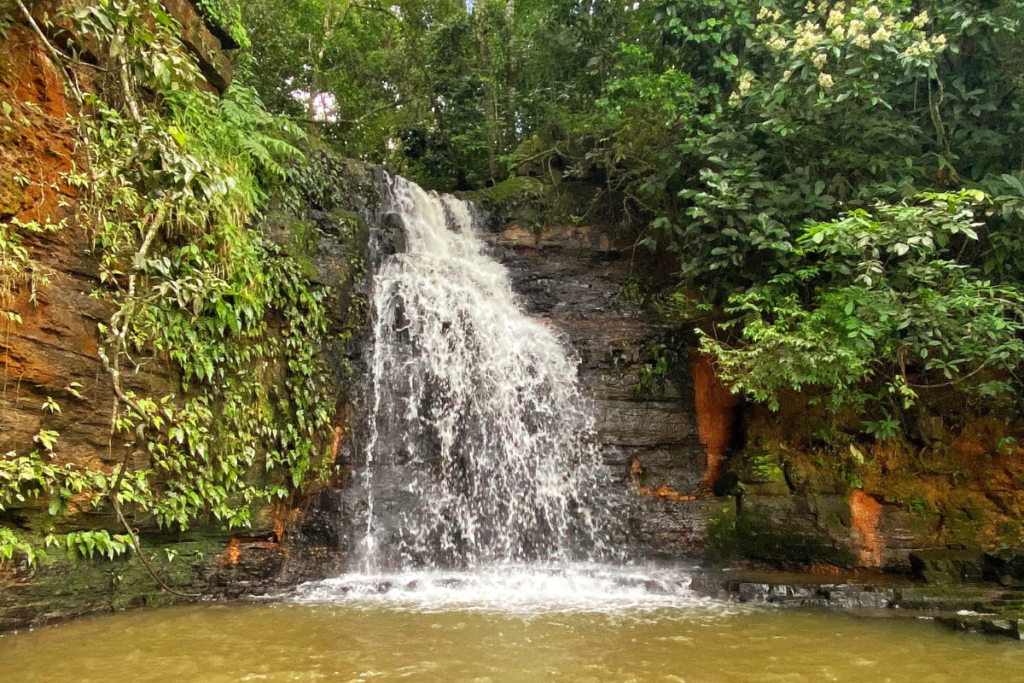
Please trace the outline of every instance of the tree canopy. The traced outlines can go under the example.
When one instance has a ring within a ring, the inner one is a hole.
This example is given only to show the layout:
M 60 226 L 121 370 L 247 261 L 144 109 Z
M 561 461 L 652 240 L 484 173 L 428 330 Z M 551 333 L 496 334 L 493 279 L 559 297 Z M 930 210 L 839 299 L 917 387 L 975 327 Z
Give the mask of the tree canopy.
M 319 138 L 439 190 L 471 190 L 527 174 L 550 186 L 566 179 L 584 179 L 619 197 L 647 247 L 672 250 L 678 257 L 676 298 L 716 309 L 723 324 L 703 327 L 703 345 L 735 388 L 770 403 L 782 388 L 822 387 L 838 405 L 909 405 L 922 387 L 956 385 L 988 401 L 1017 400 L 1022 312 L 1024 169 L 1024 4 L 1015 0 L 758 2 L 747 0 L 664 0 L 616 3 L 597 0 L 479 0 L 468 7 L 453 0 L 298 0 L 256 0 L 242 8 L 252 44 L 249 78 L 274 111 L 307 122 Z

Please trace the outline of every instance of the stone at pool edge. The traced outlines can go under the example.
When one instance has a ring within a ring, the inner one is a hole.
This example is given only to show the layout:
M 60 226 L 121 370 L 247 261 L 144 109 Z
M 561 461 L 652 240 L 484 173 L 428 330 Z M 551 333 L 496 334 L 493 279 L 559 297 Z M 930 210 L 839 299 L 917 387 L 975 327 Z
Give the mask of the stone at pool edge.
M 771 572 L 697 572 L 690 587 L 700 595 L 747 604 L 768 604 L 780 607 L 807 607 L 855 611 L 863 615 L 877 617 L 930 618 L 942 625 L 957 631 L 982 633 L 1024 640 L 1024 593 L 1016 593 L 991 585 L 931 585 L 872 582 L 803 580 L 790 574 L 773 577 Z M 802 579 L 815 579 L 808 575 Z
M 988 550 L 956 548 L 917 550 L 909 554 L 912 571 L 917 578 L 933 585 L 954 585 L 964 583 L 992 582 L 1007 588 L 1024 588 L 1024 549 L 1004 546 Z
M 910 552 L 911 570 L 916 577 L 930 584 L 941 585 L 951 585 L 984 581 L 985 571 L 984 553 L 979 549 L 927 549 Z
M 1013 638 L 1019 640 L 1024 640 L 1024 618 L 1017 618 L 1007 619 L 995 617 L 970 615 L 942 616 L 936 618 L 936 622 L 961 632 L 977 632 Z

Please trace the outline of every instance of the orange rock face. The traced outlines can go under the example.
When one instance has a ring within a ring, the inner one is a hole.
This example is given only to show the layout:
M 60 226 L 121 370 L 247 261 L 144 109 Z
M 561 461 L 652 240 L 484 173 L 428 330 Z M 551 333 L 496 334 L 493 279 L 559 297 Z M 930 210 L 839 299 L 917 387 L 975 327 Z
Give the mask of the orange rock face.
M 849 501 L 850 505 L 855 540 L 859 541 L 860 545 L 859 558 L 861 566 L 875 568 L 882 566 L 882 553 L 884 546 L 884 539 L 879 529 L 879 524 L 882 506 L 876 499 L 858 489 L 853 491 Z
M 701 492 L 709 493 L 720 475 L 725 456 L 733 441 L 735 421 L 735 408 L 739 399 L 717 377 L 711 357 L 696 351 L 691 354 L 691 370 L 694 384 L 695 400 L 700 441 L 707 448 L 707 468 L 701 484 Z
M 125 457 L 122 441 L 111 438 L 112 385 L 98 358 L 98 323 L 110 321 L 111 307 L 90 295 L 98 285 L 98 266 L 90 253 L 91 239 L 85 223 L 77 215 L 79 192 L 68 181 L 68 173 L 89 166 L 76 128 L 66 117 L 75 104 L 65 94 L 63 77 L 37 36 L 26 25 L 11 23 L 6 41 L 0 41 L 0 99 L 12 107 L 12 116 L 3 118 L 0 130 L 0 223 L 31 222 L 54 225 L 65 221 L 60 229 L 36 233 L 9 227 L 23 238 L 37 276 L 17 279 L 1 308 L 21 316 L 21 323 L 0 317 L 0 455 L 13 451 L 22 455 L 37 446 L 32 439 L 42 428 L 59 432 L 54 461 L 105 471 Z M 168 364 L 156 357 L 137 375 L 128 380 L 137 392 L 160 395 L 170 392 L 173 383 Z M 43 410 L 42 405 L 50 397 L 60 405 L 60 413 Z M 131 461 L 135 466 L 145 466 L 148 455 L 140 450 Z M 77 75 L 82 89 L 89 90 L 88 69 Z M 23 505 L 39 504 L 30 499 Z

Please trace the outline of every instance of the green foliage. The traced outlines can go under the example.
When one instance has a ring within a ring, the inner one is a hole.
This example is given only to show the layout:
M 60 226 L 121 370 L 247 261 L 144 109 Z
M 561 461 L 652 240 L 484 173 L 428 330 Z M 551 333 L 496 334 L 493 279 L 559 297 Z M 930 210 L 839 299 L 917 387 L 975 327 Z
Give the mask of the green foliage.
M 808 224 L 794 247 L 796 263 L 792 272 L 779 275 L 762 285 L 731 297 L 729 312 L 737 316 L 724 327 L 739 327 L 743 344 L 734 347 L 705 333 L 701 347 L 717 357 L 720 374 L 736 388 L 777 408 L 777 393 L 784 388 L 824 387 L 830 394 L 835 408 L 847 403 L 861 405 L 870 400 L 886 400 L 907 408 L 922 389 L 949 385 L 991 396 L 1012 390 L 1009 382 L 1024 353 L 1024 292 L 1014 285 L 994 283 L 977 269 L 958 262 L 956 257 L 978 238 L 973 203 L 983 198 L 977 192 L 953 194 L 924 194 L 915 201 L 851 211 L 833 222 Z M 882 438 L 892 435 L 895 425 L 890 418 L 868 426 Z M 879 395 L 866 390 L 868 386 L 880 387 Z
M 933 511 L 933 508 L 929 501 L 919 496 L 913 496 L 907 504 L 907 508 L 908 512 L 919 515 L 924 515 Z
M 663 343 L 650 343 L 641 350 L 641 358 L 644 362 L 640 367 L 634 391 L 638 397 L 663 393 L 669 372 L 670 361 L 677 361 L 675 352 Z
M 726 310 L 738 335 L 707 344 L 737 388 L 771 404 L 783 388 L 822 386 L 838 405 L 880 405 L 864 427 L 880 438 L 897 430 L 900 409 L 923 387 L 952 383 L 989 402 L 1015 389 L 1019 292 L 1024 263 L 1019 235 L 1024 223 L 1024 128 L 1022 6 L 1014 0 L 912 4 L 900 1 L 830 3 L 675 0 L 619 5 L 591 0 L 530 0 L 478 3 L 472 13 L 447 0 L 404 0 L 388 7 L 344 2 L 260 0 L 246 15 L 256 37 L 255 60 L 271 67 L 254 75 L 256 85 L 279 112 L 302 111 L 293 91 L 331 94 L 337 107 L 317 128 L 356 155 L 382 162 L 430 187 L 468 189 L 526 179 L 544 186 L 532 192 L 533 212 L 514 210 L 519 223 L 536 229 L 555 219 L 547 204 L 567 179 L 599 185 L 598 200 L 620 206 L 625 219 L 642 228 L 637 243 L 678 253 L 680 287 L 675 295 L 653 297 L 659 311 L 677 317 L 707 318 L 707 306 Z M 970 219 L 930 206 L 942 195 L 980 189 L 991 197 Z
M 96 555 L 112 560 L 128 551 L 131 547 L 129 536 L 117 534 L 112 535 L 106 530 L 93 531 L 87 530 L 68 533 L 65 539 L 66 548 L 82 557 L 92 558 Z M 60 544 L 54 536 L 47 536 L 46 541 L 47 546 L 56 546 Z
M 46 497 L 50 514 L 57 515 L 63 513 L 72 497 L 92 488 L 105 486 L 107 482 L 102 473 L 87 471 L 70 464 L 55 463 L 55 452 L 59 435 L 54 431 L 42 430 L 33 439 L 42 448 L 36 448 L 26 455 L 20 455 L 16 452 L 8 452 L 0 461 L 0 512 L 12 504 L 23 503 L 30 498 Z
M 761 454 L 752 456 L 749 460 L 750 471 L 754 481 L 781 481 L 784 477 L 783 471 L 779 464 L 778 458 L 771 454 Z
M 604 57 L 589 65 L 591 48 L 610 55 L 627 35 L 634 11 L 623 21 L 623 10 L 603 2 L 566 0 L 477 3 L 472 13 L 461 0 L 401 0 L 385 3 L 338 0 L 257 0 L 243 5 L 243 15 L 252 37 L 254 69 L 248 76 L 272 110 L 306 121 L 317 136 L 328 138 L 349 156 L 380 162 L 430 188 L 472 190 L 506 179 L 518 145 L 576 115 L 577 108 L 590 107 L 600 90 Z M 330 104 L 318 109 L 316 102 Z
M 106 335 L 105 352 L 116 376 L 122 362 L 136 365 L 135 354 L 149 352 L 170 359 L 180 370 L 183 396 L 128 397 L 116 427 L 130 438 L 143 425 L 151 429 L 145 440 L 153 470 L 131 472 L 118 499 L 154 513 L 161 524 L 183 528 L 207 510 L 230 528 L 249 525 L 251 503 L 288 494 L 280 483 L 250 481 L 245 474 L 257 463 L 266 471 L 284 470 L 289 486 L 301 487 L 320 461 L 314 435 L 329 422 L 323 369 L 315 351 L 325 328 L 323 292 L 308 286 L 298 265 L 262 243 L 261 235 L 247 226 L 256 208 L 267 199 L 263 186 L 286 175 L 282 162 L 301 155 L 286 139 L 295 135 L 290 126 L 264 113 L 254 91 L 235 86 L 219 100 L 194 88 L 175 88 L 176 81 L 197 77 L 188 61 L 164 91 L 161 106 L 147 109 L 144 117 L 126 120 L 118 111 L 100 107 L 89 138 L 98 141 L 91 202 L 99 218 L 95 241 L 105 288 L 95 293 L 116 303 L 118 310 L 101 332 Z M 170 38 L 169 62 L 182 51 Z M 284 368 L 283 378 L 272 376 L 273 368 Z M 158 230 L 171 238 L 154 242 Z
M 239 48 L 246 49 L 250 48 L 251 44 L 243 22 L 239 0 L 197 0 L 196 4 L 202 16 L 218 30 L 229 37 Z
M 735 389 L 774 406 L 785 389 L 811 389 L 827 395 L 831 408 L 859 409 L 865 432 L 883 440 L 899 433 L 905 408 L 927 390 L 952 386 L 991 406 L 1019 392 L 1024 264 L 1024 135 L 1022 5 L 1015 0 L 911 4 L 900 1 L 830 3 L 679 0 L 619 4 L 588 0 L 479 1 L 470 13 L 459 0 L 256 0 L 244 3 L 201 0 L 201 11 L 245 48 L 241 81 L 220 100 L 195 88 L 199 73 L 177 37 L 178 26 L 153 0 L 77 3 L 71 15 L 80 34 L 104 48 L 97 73 L 106 88 L 80 123 L 87 139 L 92 167 L 72 178 L 89 196 L 82 215 L 91 227 L 102 282 L 96 293 L 116 310 L 101 332 L 103 356 L 121 394 L 113 422 L 120 438 L 149 454 L 149 466 L 96 481 L 53 464 L 57 435 L 41 430 L 33 453 L 5 458 L 7 477 L 27 475 L 17 494 L 63 499 L 80 484 L 99 505 L 114 486 L 116 499 L 180 528 L 209 512 L 233 526 L 248 524 L 252 505 L 314 480 L 323 473 L 316 435 L 327 423 L 328 403 L 316 352 L 325 330 L 323 293 L 308 284 L 298 259 L 267 245 L 252 223 L 267 204 L 298 217 L 306 200 L 329 213 L 339 180 L 331 163 L 299 163 L 300 124 L 317 146 L 327 142 L 353 157 L 381 163 L 431 188 L 470 190 L 539 231 L 550 220 L 586 221 L 590 210 L 561 203 L 566 180 L 599 187 L 594 201 L 622 208 L 623 220 L 639 227 L 638 244 L 678 255 L 679 288 L 666 296 L 625 283 L 622 295 L 677 320 L 729 317 L 721 330 L 706 329 L 703 344 Z M 23 236 L 47 226 L 9 224 L 0 233 L 0 308 L 9 310 L 11 293 L 45 280 L 23 245 Z M 181 385 L 163 396 L 137 396 L 120 380 L 157 363 L 171 368 Z M 643 349 L 638 391 L 655 391 L 680 361 L 665 345 Z
M 16 552 L 24 554 L 30 563 L 34 563 L 39 553 L 32 545 L 19 539 L 10 529 L 0 526 L 0 562 L 7 561 L 13 559 Z
M 107 473 L 59 463 L 59 434 L 43 428 L 36 437 L 37 448 L 28 454 L 8 453 L 0 462 L 0 505 L 43 497 L 51 515 L 63 515 L 72 496 L 98 507 L 108 503 L 153 516 L 163 528 L 185 529 L 210 514 L 228 528 L 249 526 L 253 508 L 321 481 L 327 472 L 320 436 L 328 426 L 333 406 L 325 384 L 328 374 L 318 353 L 326 329 L 325 290 L 309 283 L 299 263 L 267 242 L 255 224 L 270 192 L 289 178 L 288 168 L 304 159 L 296 147 L 302 133 L 285 120 L 267 114 L 253 89 L 235 85 L 220 99 L 197 88 L 199 70 L 178 38 L 180 27 L 153 2 L 106 0 L 71 7 L 78 35 L 104 48 L 103 70 L 131 75 L 88 99 L 88 113 L 77 121 L 91 161 L 87 172 L 74 172 L 68 180 L 83 190 L 79 218 L 92 235 L 92 254 L 99 266 L 100 284 L 92 295 L 112 306 L 112 319 L 99 325 L 101 359 L 114 384 L 113 442 L 123 444 L 126 459 Z M 69 533 L 62 543 L 80 555 L 113 558 L 124 552 L 131 537 L 97 530 Z M 166 395 L 144 396 L 129 388 L 124 380 L 157 364 L 168 369 L 179 385 Z M 4 232 L 1 244 L 13 255 L 10 280 L 27 270 L 28 256 L 15 233 Z M 0 549 L 7 557 L 24 546 L 9 538 Z M 146 453 L 145 466 L 131 467 L 132 452 Z M 48 398 L 42 410 L 59 414 L 60 405 Z

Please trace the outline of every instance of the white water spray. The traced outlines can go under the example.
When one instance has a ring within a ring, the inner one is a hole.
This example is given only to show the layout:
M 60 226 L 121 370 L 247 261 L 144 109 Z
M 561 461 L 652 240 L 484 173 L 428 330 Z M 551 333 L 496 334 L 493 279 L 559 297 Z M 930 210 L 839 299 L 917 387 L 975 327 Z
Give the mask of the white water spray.
M 593 441 L 594 421 L 578 389 L 576 360 L 550 328 L 520 311 L 504 268 L 486 254 L 484 243 L 474 234 L 470 206 L 457 198 L 429 193 L 401 177 L 391 181 L 392 202 L 405 223 L 406 251 L 386 257 L 374 277 L 371 428 L 364 479 L 369 503 L 364 551 L 369 569 L 377 570 L 381 540 L 375 508 L 376 468 L 402 467 L 413 503 L 401 513 L 400 530 L 392 532 L 404 565 L 455 567 L 599 557 L 604 550 L 605 508 L 598 503 L 599 484 L 607 475 Z

